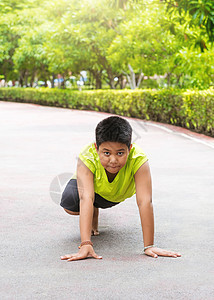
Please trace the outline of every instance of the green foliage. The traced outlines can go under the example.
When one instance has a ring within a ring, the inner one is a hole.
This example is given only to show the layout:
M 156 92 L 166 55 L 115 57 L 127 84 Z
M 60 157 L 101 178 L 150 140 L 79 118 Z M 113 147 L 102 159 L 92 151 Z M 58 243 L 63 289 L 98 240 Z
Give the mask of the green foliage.
M 28 86 L 39 80 L 50 80 L 52 84 L 58 73 L 65 79 L 69 79 L 70 75 L 80 78 L 80 72 L 85 69 L 91 85 L 98 90 L 106 83 L 111 89 L 126 87 L 128 80 L 131 88 L 142 86 L 154 87 L 158 88 L 176 86 L 180 88 L 193 88 L 205 89 L 214 85 L 213 54 L 213 47 L 211 35 L 213 31 L 213 0 L 180 1 L 134 0 L 47 0 L 42 2 L 38 0 L 0 0 L 0 74 L 7 80 L 18 80 L 20 86 Z M 152 77 L 159 75 L 165 80 L 160 83 Z M 144 77 L 150 77 L 150 82 L 139 84 Z M 206 75 L 201 77 L 200 72 Z M 113 80 L 117 77 L 118 81 Z M 130 84 L 136 81 L 136 84 Z
M 178 1 L 172 0 L 164 0 L 166 1 L 163 1 L 167 3 L 169 12 L 178 12 L 181 17 L 184 11 L 186 17 L 186 15 L 191 15 L 191 19 L 189 22 L 190 26 L 196 26 L 194 25 L 200 26 L 201 29 L 205 28 L 206 34 L 207 34 L 210 41 L 213 42 L 214 40 L 214 1 L 212 0 L 176 0 Z
M 104 112 L 143 119 L 156 121 L 185 127 L 198 132 L 204 133 L 208 135 L 214 136 L 214 91 L 212 88 L 207 90 L 199 91 L 189 90 L 185 91 L 172 89 L 164 89 L 159 91 L 151 90 L 104 90 L 76 92 L 67 90 L 53 89 L 35 89 L 29 88 L 25 89 L 17 88 L 0 88 L 0 100 L 7 101 L 12 101 L 32 103 L 43 105 L 62 107 L 74 109 L 82 109 L 99 111 Z
M 188 48 L 184 48 L 179 51 L 176 55 L 175 61 L 177 66 L 176 72 L 181 74 L 180 81 L 180 86 L 183 88 L 187 88 L 190 86 L 193 88 L 197 88 L 201 89 L 205 88 L 209 88 L 209 86 L 214 85 L 214 49 L 208 52 L 203 52 L 201 53 L 196 51 L 192 51 Z M 185 74 L 182 74 L 184 70 L 185 70 Z
M 23 1 L 17 0 L 0 0 L 0 11 L 4 13 L 11 12 L 11 11 L 15 11 L 19 12 L 19 11 L 24 9 L 25 8 L 32 8 L 39 5 L 40 0 L 21 0 Z

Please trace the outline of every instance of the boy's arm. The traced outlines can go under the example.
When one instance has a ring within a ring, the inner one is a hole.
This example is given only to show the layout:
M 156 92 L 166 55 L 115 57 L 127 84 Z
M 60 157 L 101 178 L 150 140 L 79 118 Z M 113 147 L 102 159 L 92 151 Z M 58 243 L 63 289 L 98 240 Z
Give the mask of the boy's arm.
M 136 192 L 136 197 L 137 203 L 139 210 L 143 235 L 144 243 L 144 247 L 153 245 L 154 241 L 154 220 L 152 200 L 152 187 L 150 170 L 148 162 L 146 162 L 137 171 L 134 176 L 135 180 Z M 156 258 L 158 255 L 165 256 L 169 256 L 176 257 L 181 255 L 177 253 L 154 247 L 149 248 L 144 251 L 148 255 Z
M 77 183 L 80 201 L 80 226 L 81 242 L 91 240 L 91 232 L 93 213 L 94 191 L 93 174 L 85 165 L 80 159 L 78 159 L 77 170 Z
M 81 242 L 91 241 L 91 237 L 92 223 L 94 207 L 93 208 L 94 196 L 94 189 L 93 174 L 83 162 L 78 158 L 77 171 L 77 183 L 80 201 L 80 228 Z M 95 253 L 92 245 L 83 245 L 79 250 L 79 252 L 74 254 L 64 256 L 64 259 L 67 259 L 67 261 L 80 260 L 89 257 L 102 258 Z

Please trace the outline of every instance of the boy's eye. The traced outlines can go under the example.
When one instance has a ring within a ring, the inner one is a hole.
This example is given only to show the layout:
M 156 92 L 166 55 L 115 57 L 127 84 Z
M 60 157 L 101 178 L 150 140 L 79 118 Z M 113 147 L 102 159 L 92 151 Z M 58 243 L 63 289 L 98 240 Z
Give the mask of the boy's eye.
M 111 153 L 108 152 L 104 152 L 105 155 L 109 155 Z
M 123 152 L 118 152 L 118 155 L 121 156 L 125 153 Z

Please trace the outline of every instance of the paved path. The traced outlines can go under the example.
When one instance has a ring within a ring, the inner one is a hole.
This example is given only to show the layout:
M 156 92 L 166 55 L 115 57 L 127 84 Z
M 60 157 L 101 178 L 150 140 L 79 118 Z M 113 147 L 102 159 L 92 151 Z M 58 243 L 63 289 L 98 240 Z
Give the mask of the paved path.
M 68 215 L 56 204 L 58 200 L 49 194 L 50 185 L 54 178 L 62 179 L 75 171 L 77 154 L 83 145 L 94 140 L 94 129 L 97 123 L 108 114 L 71 110 L 16 103 L 0 102 L 0 188 L 1 214 L 0 218 L 1 234 L 1 286 L 0 299 L 37 299 L 76 299 L 159 299 L 213 299 L 214 292 L 213 287 L 214 270 L 213 255 L 214 243 L 213 239 L 214 223 L 214 146 L 213 139 L 191 134 L 186 131 L 181 133 L 173 129 L 150 122 L 146 122 L 129 119 L 134 129 L 134 140 L 142 147 L 149 157 L 153 181 L 153 197 L 156 225 L 155 242 L 158 246 L 181 252 L 182 258 L 163 258 L 153 259 L 142 254 L 143 247 L 139 216 L 134 196 L 116 207 L 100 211 L 100 236 L 92 238 L 97 254 L 104 256 L 102 260 L 89 259 L 82 261 L 68 263 L 60 260 L 60 255 L 75 252 L 80 239 L 78 227 L 78 217 Z

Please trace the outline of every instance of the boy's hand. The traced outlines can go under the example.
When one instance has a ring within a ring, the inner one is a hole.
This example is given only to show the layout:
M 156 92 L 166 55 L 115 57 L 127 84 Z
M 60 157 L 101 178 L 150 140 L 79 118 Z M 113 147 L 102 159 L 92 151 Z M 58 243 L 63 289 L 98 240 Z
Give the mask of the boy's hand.
M 78 253 L 66 255 L 65 256 L 61 256 L 61 260 L 73 261 L 78 260 L 84 259 L 90 257 L 92 257 L 96 259 L 102 259 L 102 257 L 97 255 L 94 250 L 92 246 L 90 245 L 84 245 L 79 249 Z
M 157 258 L 159 256 L 173 257 L 176 258 L 181 256 L 181 254 L 178 254 L 180 253 L 170 251 L 155 247 L 153 247 L 146 249 L 145 252 L 146 255 L 151 256 L 155 258 Z

